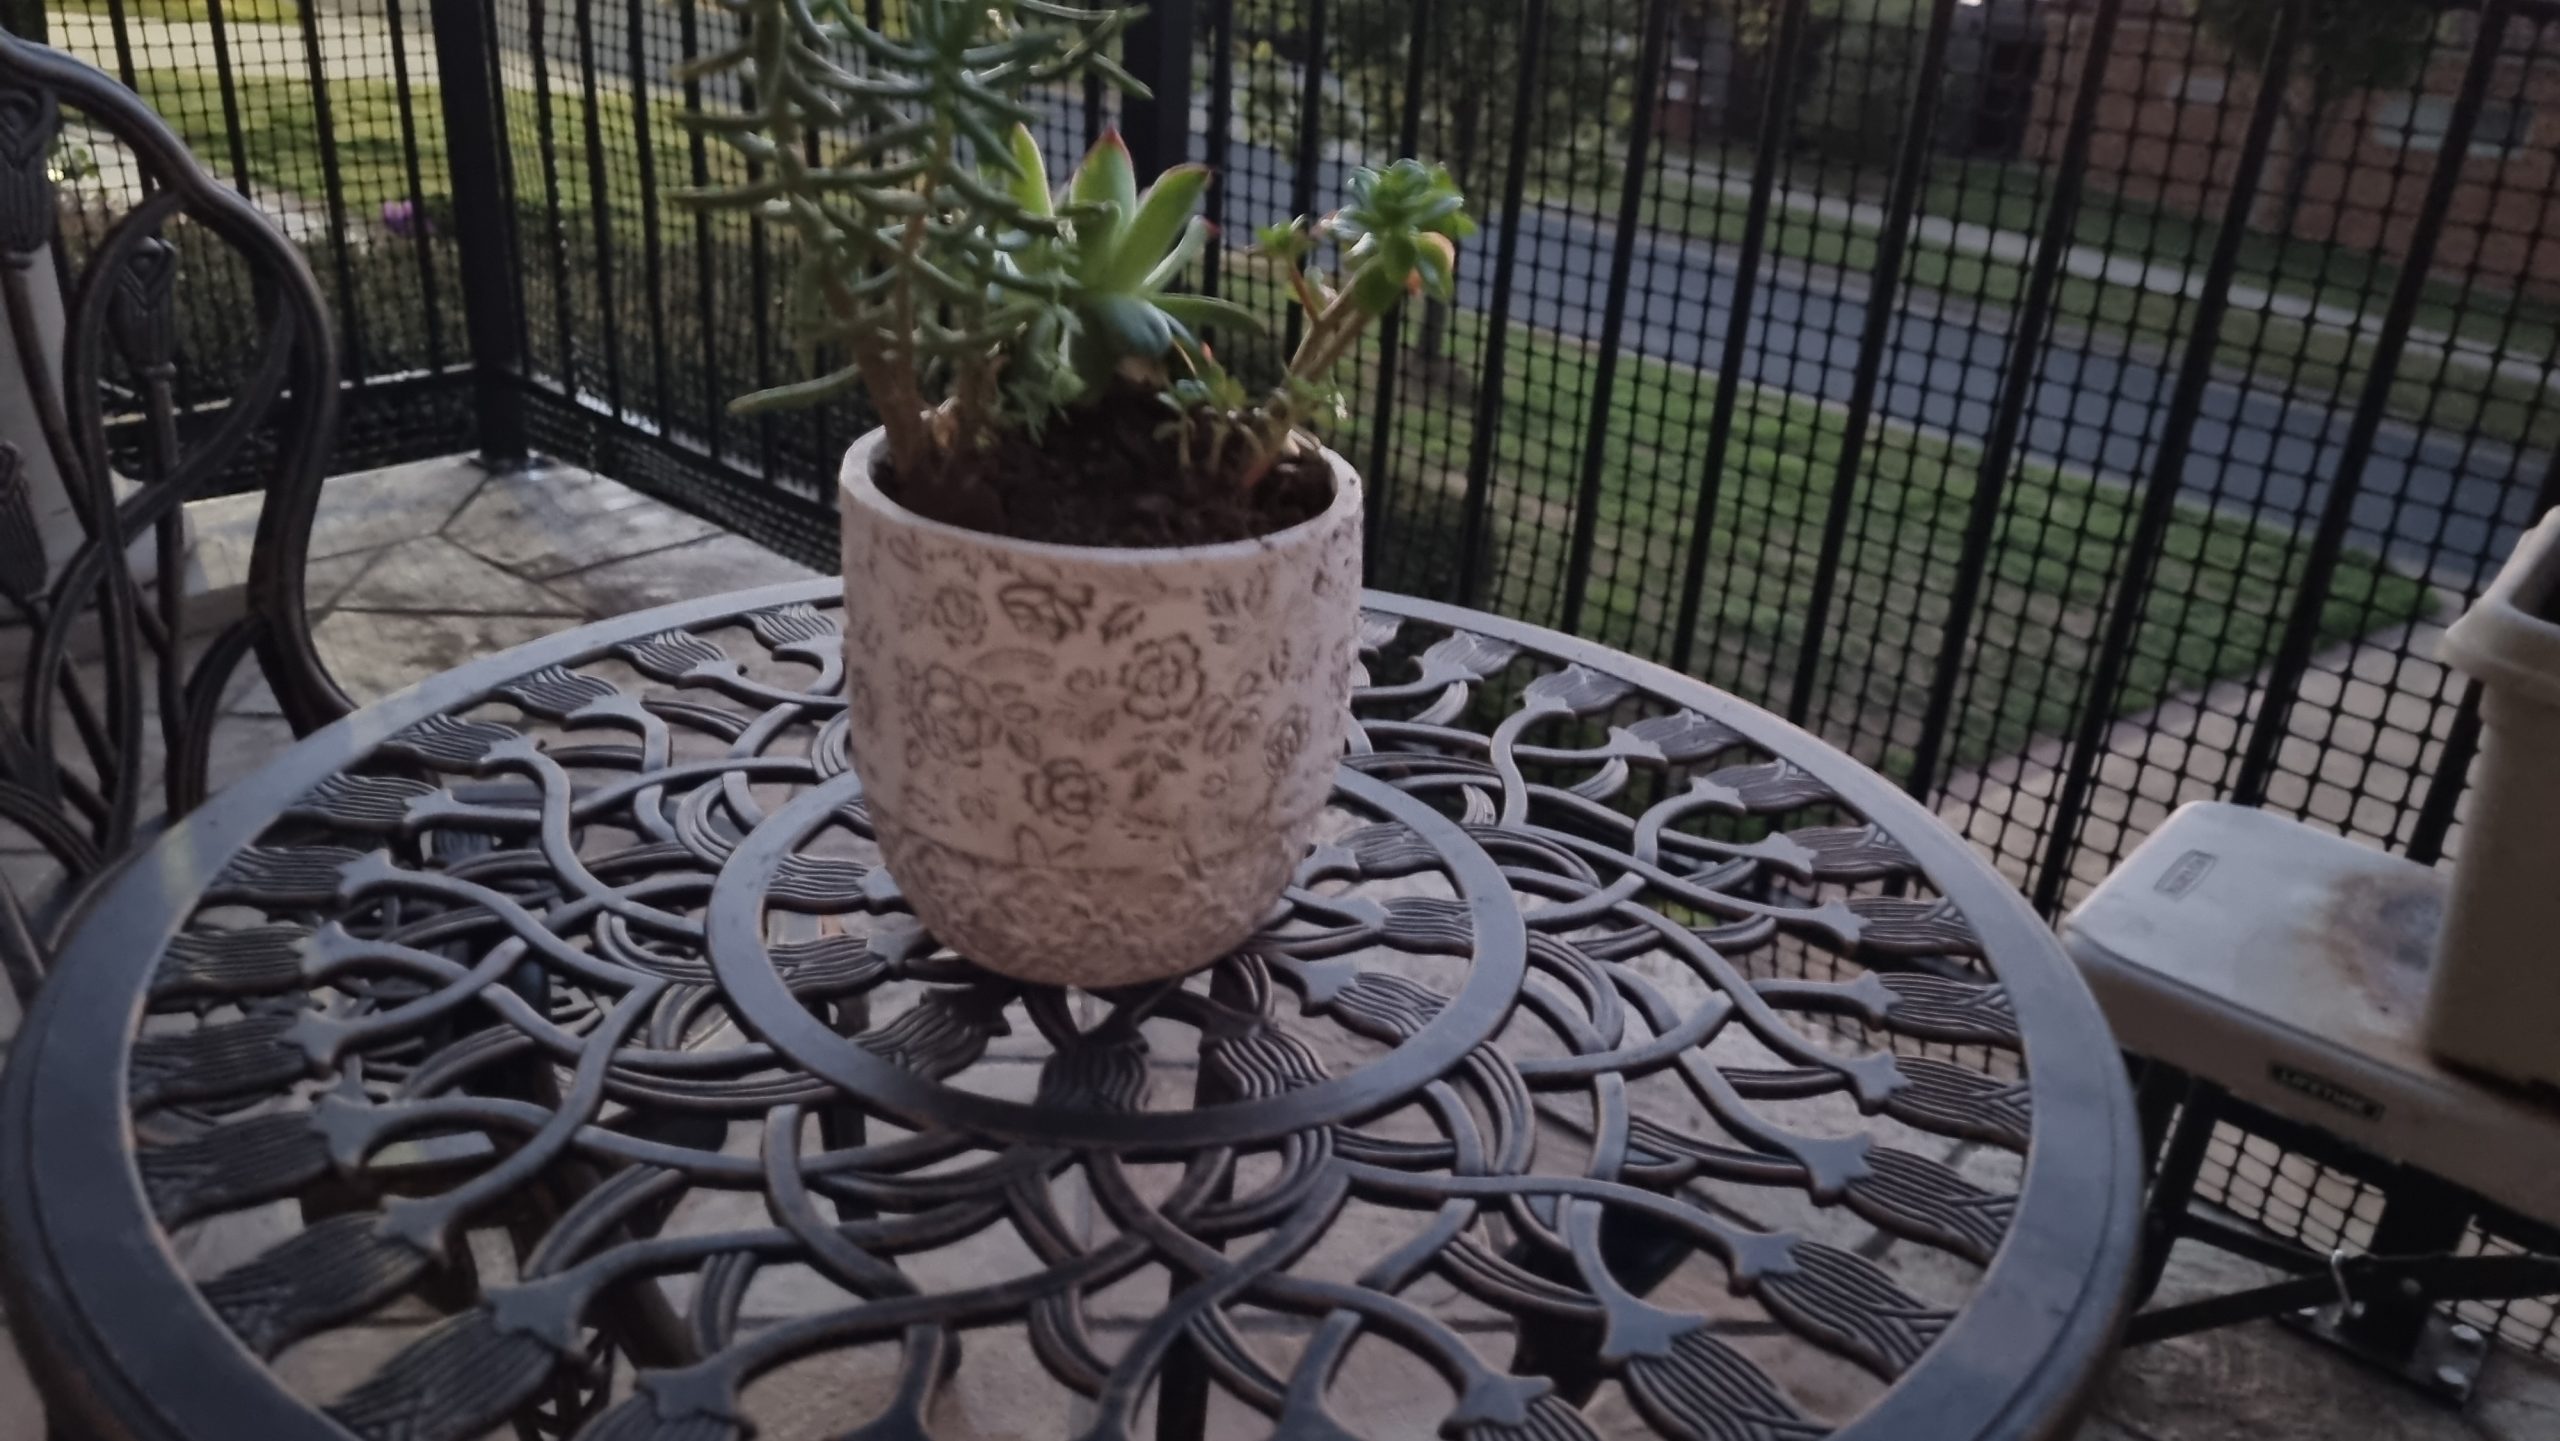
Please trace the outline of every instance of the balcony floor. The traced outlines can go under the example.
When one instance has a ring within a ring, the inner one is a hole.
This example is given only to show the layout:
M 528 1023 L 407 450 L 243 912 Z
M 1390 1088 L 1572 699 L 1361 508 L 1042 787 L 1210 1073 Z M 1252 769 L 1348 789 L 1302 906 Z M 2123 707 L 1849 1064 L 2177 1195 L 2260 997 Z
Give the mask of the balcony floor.
M 560 466 L 496 477 L 457 457 L 341 477 L 330 484 L 320 511 L 309 572 L 315 633 L 324 658 L 359 700 L 370 701 L 472 657 L 609 614 L 812 574 L 756 545 L 583 470 Z M 2263 1323 L 2129 1351 L 2112 1372 L 2079 1441 L 2483 1441 L 2547 1441 L 2560 1434 L 2560 1368 L 2502 1349 L 2467 1412 L 2452 1412 Z M 1081 1418 L 1030 1408 L 1001 1386 L 954 1388 L 936 1422 L 946 1438 L 1069 1437 Z M 231 699 L 216 746 L 217 783 L 250 770 L 290 738 L 262 685 L 250 680 Z M 219 501 L 201 509 L 197 526 L 207 570 L 218 576 L 243 572 L 254 504 Z M 2161 1296 L 2174 1300 L 2255 1283 L 2265 1272 L 2189 1245 L 2175 1258 Z M 41 1411 L 13 1352 L 0 1345 L 0 1438 L 42 1436 Z M 1959 782 L 1947 818 L 1961 829 L 1978 829 L 1972 791 L 2033 787 L 2033 754 Z M 843 1419 L 841 1399 L 813 1388 L 808 1398 L 776 1398 L 777 1414 L 803 1417 L 818 1435 Z M 317 1395 L 333 1395 L 379 1358 L 368 1354 L 333 1368 L 321 1357 L 294 1379 Z M 1377 1415 L 1395 1415 L 1404 1387 L 1379 1376 Z M 1037 1364 L 990 1339 L 979 1365 Z M 0 1047 L 16 1019 L 0 996 Z

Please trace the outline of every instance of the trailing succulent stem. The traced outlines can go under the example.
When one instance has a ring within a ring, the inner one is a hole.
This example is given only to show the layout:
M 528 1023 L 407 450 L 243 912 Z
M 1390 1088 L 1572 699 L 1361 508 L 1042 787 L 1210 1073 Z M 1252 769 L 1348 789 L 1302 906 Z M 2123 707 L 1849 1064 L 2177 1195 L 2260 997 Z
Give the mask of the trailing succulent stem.
M 1126 146 L 1108 134 L 1055 194 L 1029 124 L 1035 98 L 1090 74 L 1138 95 L 1145 92 L 1107 53 L 1140 11 L 1130 6 L 1034 0 L 901 0 L 895 26 L 870 25 L 858 0 L 715 0 L 740 19 L 739 43 L 687 66 L 686 78 L 719 80 L 737 97 L 734 109 L 684 118 L 744 157 L 744 179 L 677 195 L 695 207 L 751 213 L 787 227 L 799 252 L 789 291 L 796 331 L 819 374 L 736 401 L 741 412 L 820 404 L 861 388 L 880 415 L 895 467 L 911 484 L 940 484 L 954 476 L 953 459 L 1118 391 L 1162 395 L 1187 462 L 1249 488 L 1273 467 L 1295 429 L 1327 404 L 1326 378 L 1373 321 L 1414 290 L 1450 291 L 1455 242 L 1473 230 L 1446 172 L 1411 161 L 1353 176 L 1351 204 L 1330 218 L 1266 231 L 1266 247 L 1283 259 L 1313 324 L 1281 387 L 1257 402 L 1219 369 L 1200 338 L 1207 327 L 1259 328 L 1245 309 L 1177 288 L 1216 234 L 1198 212 L 1210 177 L 1202 166 L 1175 166 L 1141 191 Z M 1339 287 L 1328 289 L 1301 268 L 1326 239 L 1344 247 Z

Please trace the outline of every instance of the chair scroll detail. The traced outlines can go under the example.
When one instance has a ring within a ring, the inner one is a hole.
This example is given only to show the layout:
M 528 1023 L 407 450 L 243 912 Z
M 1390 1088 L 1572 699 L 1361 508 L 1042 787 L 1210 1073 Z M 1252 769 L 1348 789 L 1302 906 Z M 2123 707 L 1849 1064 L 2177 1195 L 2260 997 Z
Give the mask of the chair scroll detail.
M 6 348 L 25 412 L 0 439 L 0 620 L 7 676 L 0 688 L 0 816 L 59 867 L 59 880 L 0 898 L 0 966 L 23 995 L 95 877 L 158 823 L 204 799 L 215 716 L 243 661 L 254 655 L 288 722 L 305 733 L 352 709 L 320 661 L 305 618 L 304 570 L 319 487 L 335 438 L 340 364 L 321 292 L 300 250 L 249 201 L 211 176 L 137 95 L 86 63 L 0 31 L 0 300 L 7 312 Z M 227 621 L 189 615 L 187 501 L 244 483 L 263 489 L 243 613 Z M 227 286 L 253 311 L 220 337 L 183 332 L 174 298 L 188 284 Z M 124 203 L 114 216 L 69 185 L 103 148 L 118 158 L 98 187 Z M 67 508 L 69 522 L 47 533 L 45 512 Z

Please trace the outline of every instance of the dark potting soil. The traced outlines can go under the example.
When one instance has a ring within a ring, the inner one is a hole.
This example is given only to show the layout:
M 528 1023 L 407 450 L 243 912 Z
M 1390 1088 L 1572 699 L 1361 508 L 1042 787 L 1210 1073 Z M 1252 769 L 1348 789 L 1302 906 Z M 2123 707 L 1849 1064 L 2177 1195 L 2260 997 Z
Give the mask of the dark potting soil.
M 931 484 L 918 486 L 886 465 L 876 479 L 888 498 L 929 519 L 1014 539 L 1094 547 L 1161 548 L 1215 544 L 1269 535 L 1314 518 L 1331 504 L 1334 486 L 1328 465 L 1313 451 L 1288 453 L 1247 492 L 1232 474 L 1203 475 L 1184 465 L 1177 441 L 1166 429 L 1171 414 L 1151 396 L 1118 397 L 1056 416 L 1036 435 L 1006 435 L 986 449 L 954 458 L 948 472 Z

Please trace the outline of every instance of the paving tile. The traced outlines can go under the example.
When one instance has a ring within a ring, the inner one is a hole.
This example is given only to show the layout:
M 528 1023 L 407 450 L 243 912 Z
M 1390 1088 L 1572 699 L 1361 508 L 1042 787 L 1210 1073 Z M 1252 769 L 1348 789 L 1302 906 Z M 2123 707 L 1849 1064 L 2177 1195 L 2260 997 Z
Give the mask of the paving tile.
M 619 484 L 578 468 L 555 466 L 494 478 L 444 530 L 445 535 L 483 558 L 539 581 L 607 561 L 642 555 L 716 534 L 714 524 L 685 514 Z
M 816 572 L 781 557 L 744 537 L 724 534 L 551 578 L 550 587 L 598 616 L 614 615 L 726 592 L 814 577 Z
M 333 599 L 334 605 L 356 610 L 393 612 L 574 616 L 582 613 L 577 606 L 533 582 L 522 579 L 437 535 L 396 544 L 374 554 L 371 564 Z
M 309 556 L 314 561 L 436 533 L 490 476 L 466 456 L 452 456 L 336 476 L 325 483 L 315 513 Z M 188 507 L 207 574 L 245 576 L 262 497 L 253 493 L 198 502 Z
M 519 616 L 427 616 L 341 610 L 322 620 L 314 633 L 323 661 L 358 704 L 371 703 L 423 679 L 451 669 L 467 661 L 551 634 L 573 623 L 565 617 Z

